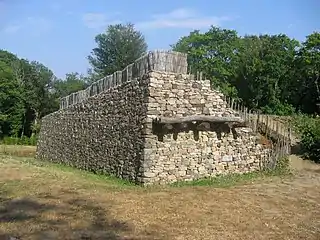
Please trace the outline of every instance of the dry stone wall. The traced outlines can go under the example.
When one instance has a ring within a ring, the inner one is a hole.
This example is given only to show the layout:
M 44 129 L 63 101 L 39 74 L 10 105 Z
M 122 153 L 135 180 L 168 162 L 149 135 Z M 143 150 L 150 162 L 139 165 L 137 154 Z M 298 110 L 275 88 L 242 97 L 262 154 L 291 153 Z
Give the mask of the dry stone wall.
M 142 174 L 141 164 L 144 154 L 144 137 L 143 133 L 147 109 L 149 79 L 148 73 L 155 70 L 182 73 L 187 72 L 186 55 L 180 53 L 159 51 L 149 53 L 138 59 L 123 70 L 107 77 L 93 84 L 85 90 L 70 95 L 60 100 L 60 110 L 44 117 L 42 121 L 40 134 L 37 149 L 37 158 L 65 164 L 87 170 L 112 174 L 122 178 L 138 182 Z
M 146 114 L 147 81 L 143 79 L 138 79 L 118 87 L 89 98 L 84 101 L 54 113 L 44 118 L 42 122 L 41 131 L 38 146 L 37 157 L 40 159 L 46 159 L 58 163 L 62 163 L 83 169 L 97 172 L 110 173 L 119 177 L 135 181 L 139 175 L 139 169 L 142 160 L 144 148 L 144 139 L 142 135 L 142 127 Z
M 144 182 L 147 184 L 155 182 L 169 182 L 191 180 L 199 178 L 229 173 L 242 173 L 252 171 L 259 170 L 261 158 L 267 154 L 267 150 L 261 145 L 257 143 L 257 135 L 249 128 L 238 128 L 232 133 L 231 129 L 225 126 L 217 124 L 212 125 L 210 131 L 201 131 L 197 132 L 189 130 L 175 133 L 164 134 L 161 139 L 153 133 L 152 120 L 158 116 L 171 117 L 180 117 L 194 115 L 208 115 L 220 117 L 239 117 L 239 114 L 227 106 L 227 104 L 222 93 L 211 89 L 210 80 L 200 81 L 194 80 L 190 75 L 159 72 L 152 72 L 150 75 L 150 81 L 148 102 L 147 119 L 148 124 L 146 128 L 148 131 L 145 137 L 145 141 L 144 160 L 143 164 L 144 170 Z
M 257 141 L 256 134 L 249 128 L 243 128 L 231 129 L 222 124 L 212 124 L 209 131 L 201 131 L 190 129 L 184 131 L 168 133 L 159 132 L 154 124 L 154 118 L 165 117 L 179 117 L 195 115 L 207 115 L 221 117 L 240 117 L 235 111 L 227 107 L 224 97 L 220 92 L 212 89 L 208 80 L 203 81 L 195 80 L 187 72 L 187 56 L 180 53 L 155 51 L 147 54 L 128 67 L 95 83 L 87 89 L 61 99 L 60 110 L 43 118 L 37 149 L 37 158 L 70 165 L 82 169 L 110 174 L 144 184 L 165 183 L 183 180 L 191 180 L 199 178 L 234 172 L 241 173 L 260 169 L 260 160 L 267 152 Z

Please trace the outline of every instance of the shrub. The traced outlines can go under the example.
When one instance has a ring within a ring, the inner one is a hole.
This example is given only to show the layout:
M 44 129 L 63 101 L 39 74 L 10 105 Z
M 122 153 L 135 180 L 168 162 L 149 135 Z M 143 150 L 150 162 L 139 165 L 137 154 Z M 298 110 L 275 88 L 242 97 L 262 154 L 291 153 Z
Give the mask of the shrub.
M 301 139 L 301 149 L 304 156 L 317 163 L 320 163 L 320 119 L 318 118 L 313 118 L 306 116 L 301 115 L 301 116 L 296 117 L 293 122 L 294 128 L 296 132 L 300 135 Z

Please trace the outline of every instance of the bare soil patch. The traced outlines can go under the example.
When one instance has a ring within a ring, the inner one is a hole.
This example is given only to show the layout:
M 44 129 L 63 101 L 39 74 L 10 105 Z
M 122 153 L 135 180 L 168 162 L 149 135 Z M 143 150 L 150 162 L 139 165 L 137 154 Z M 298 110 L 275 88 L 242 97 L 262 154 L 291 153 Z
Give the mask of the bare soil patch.
M 39 163 L 29 158 L 20 158 L 0 155 L 0 234 L 13 236 L 22 239 L 139 239 L 211 239 L 320 239 L 320 166 L 295 168 L 298 174 L 285 178 L 276 177 L 249 182 L 239 185 L 223 188 L 217 188 L 213 186 L 156 187 L 146 188 L 122 185 L 112 179 L 90 176 L 82 172 Z

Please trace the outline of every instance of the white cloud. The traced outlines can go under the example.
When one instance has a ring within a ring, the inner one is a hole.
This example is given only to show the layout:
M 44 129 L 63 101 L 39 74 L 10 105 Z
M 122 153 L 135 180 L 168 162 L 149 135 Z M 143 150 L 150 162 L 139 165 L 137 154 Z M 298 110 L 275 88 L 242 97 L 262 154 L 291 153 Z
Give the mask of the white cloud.
M 23 30 L 27 31 L 29 34 L 38 35 L 44 34 L 50 30 L 52 26 L 50 21 L 46 19 L 39 17 L 29 17 L 19 22 L 11 23 L 9 24 L 2 29 L 2 32 L 8 34 L 14 34 L 18 33 Z
M 159 14 L 153 15 L 151 20 L 142 22 L 136 24 L 138 28 L 144 29 L 173 28 L 186 28 L 199 29 L 204 27 L 208 27 L 211 25 L 221 25 L 222 22 L 232 20 L 232 18 L 225 16 L 220 17 L 214 16 L 204 16 L 200 14 L 193 10 L 185 8 L 180 8 L 165 14 Z
M 106 27 L 107 25 L 119 23 L 122 21 L 118 20 L 113 20 L 109 17 L 108 16 L 102 13 L 87 13 L 83 15 L 82 19 L 85 26 L 92 29 L 98 29 Z M 112 17 L 118 14 L 118 13 L 112 15 Z

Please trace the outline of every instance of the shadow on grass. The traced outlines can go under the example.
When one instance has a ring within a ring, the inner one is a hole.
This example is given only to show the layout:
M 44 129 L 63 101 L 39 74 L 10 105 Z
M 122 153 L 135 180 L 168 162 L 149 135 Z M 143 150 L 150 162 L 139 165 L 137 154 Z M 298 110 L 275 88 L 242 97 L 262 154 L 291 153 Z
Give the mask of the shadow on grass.
M 61 192 L 61 197 L 52 196 L 48 193 L 43 193 L 31 198 L 25 198 L 15 199 L 6 197 L 7 193 L 2 191 L 0 192 L 0 222 L 2 226 L 0 229 L 7 231 L 0 235 L 0 240 L 8 239 L 31 239 L 40 240 L 44 239 L 48 240 L 55 239 L 108 239 L 112 240 L 161 239 L 155 232 L 149 232 L 145 231 L 139 238 L 131 237 L 134 233 L 134 226 L 126 222 L 117 220 L 110 216 L 108 209 L 112 208 L 112 204 L 102 207 L 88 199 L 81 199 L 76 192 Z

